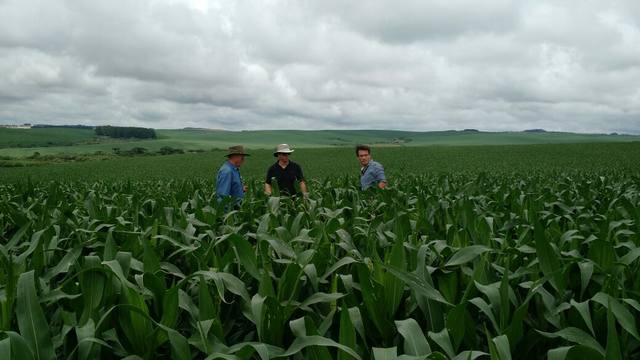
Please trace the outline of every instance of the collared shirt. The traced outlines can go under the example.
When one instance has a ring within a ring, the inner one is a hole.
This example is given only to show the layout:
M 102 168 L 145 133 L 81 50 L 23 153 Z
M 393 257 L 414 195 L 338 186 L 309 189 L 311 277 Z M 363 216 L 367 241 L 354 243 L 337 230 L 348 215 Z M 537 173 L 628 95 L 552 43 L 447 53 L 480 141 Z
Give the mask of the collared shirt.
M 278 187 L 281 192 L 286 195 L 296 195 L 297 193 L 295 186 L 295 181 L 304 181 L 304 176 L 301 167 L 296 163 L 290 160 L 288 163 L 283 169 L 278 161 L 268 169 L 265 182 L 271 186 L 272 178 L 275 178 L 278 184 Z
M 216 194 L 219 201 L 228 196 L 234 197 L 235 204 L 239 204 L 244 196 L 244 191 L 239 169 L 233 165 L 228 161 L 226 161 L 220 168 L 217 174 L 216 190 Z
M 375 161 L 370 160 L 367 166 L 361 168 L 361 186 L 362 190 L 366 190 L 368 188 L 373 186 L 377 186 L 381 182 L 386 182 L 386 179 L 383 166 L 379 163 Z

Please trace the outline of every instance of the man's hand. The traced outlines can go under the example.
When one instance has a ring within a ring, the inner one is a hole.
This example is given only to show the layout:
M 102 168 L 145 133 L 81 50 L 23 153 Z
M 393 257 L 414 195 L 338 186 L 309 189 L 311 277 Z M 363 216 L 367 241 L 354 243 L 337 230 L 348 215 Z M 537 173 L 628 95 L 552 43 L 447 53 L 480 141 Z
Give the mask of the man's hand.
M 272 195 L 272 188 L 270 184 L 266 183 L 265 182 L 264 191 L 265 195 L 270 196 Z
M 383 189 L 385 189 L 387 185 L 387 182 L 386 181 L 382 181 L 378 183 L 378 188 Z
M 245 194 L 248 190 L 248 186 L 247 185 L 243 185 L 243 192 L 245 192 Z

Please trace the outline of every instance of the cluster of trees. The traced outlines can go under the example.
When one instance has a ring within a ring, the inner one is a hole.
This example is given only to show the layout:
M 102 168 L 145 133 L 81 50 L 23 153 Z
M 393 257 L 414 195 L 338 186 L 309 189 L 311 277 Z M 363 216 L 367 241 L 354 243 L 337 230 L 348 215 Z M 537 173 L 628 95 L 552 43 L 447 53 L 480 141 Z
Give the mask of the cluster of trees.
M 97 136 L 106 136 L 114 138 L 127 138 L 150 139 L 156 139 L 156 134 L 155 130 L 150 128 L 132 127 L 103 126 L 99 126 L 94 129 Z
M 55 128 L 76 129 L 86 129 L 90 130 L 95 128 L 92 126 L 76 124 L 78 125 L 60 125 L 40 124 L 34 124 L 36 125 L 31 125 L 31 128 Z M 29 124 L 24 124 L 27 125 Z
M 151 155 L 161 155 L 184 154 L 185 152 L 194 153 L 200 153 L 205 151 L 201 149 L 196 149 L 184 150 L 179 148 L 175 148 L 168 146 L 162 146 L 159 150 L 155 151 L 150 151 L 146 148 L 142 147 L 134 147 L 127 150 L 123 150 L 117 147 L 112 148 L 113 154 L 117 155 L 126 156 Z M 94 154 L 97 155 L 105 155 L 101 151 L 100 154 Z

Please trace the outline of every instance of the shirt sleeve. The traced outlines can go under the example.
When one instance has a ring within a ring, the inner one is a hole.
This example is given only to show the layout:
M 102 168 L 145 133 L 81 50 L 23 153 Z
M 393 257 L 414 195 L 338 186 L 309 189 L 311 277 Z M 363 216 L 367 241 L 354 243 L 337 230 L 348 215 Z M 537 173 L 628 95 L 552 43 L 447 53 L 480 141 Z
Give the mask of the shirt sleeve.
M 271 185 L 272 181 L 272 179 L 274 176 L 273 172 L 273 168 L 272 167 L 268 167 L 270 168 L 267 170 L 266 180 L 265 178 L 265 183 Z
M 306 180 L 304 178 L 303 172 L 301 166 L 298 165 L 296 169 L 296 177 L 298 181 L 302 181 Z
M 378 165 L 374 170 L 375 170 L 374 175 L 376 181 L 379 182 L 386 182 L 386 177 L 384 171 L 384 169 L 382 165 Z
M 229 171 L 224 171 L 226 170 L 222 169 L 218 172 L 217 178 L 216 189 L 216 193 L 219 198 L 224 197 L 231 195 L 231 191 L 232 175 Z

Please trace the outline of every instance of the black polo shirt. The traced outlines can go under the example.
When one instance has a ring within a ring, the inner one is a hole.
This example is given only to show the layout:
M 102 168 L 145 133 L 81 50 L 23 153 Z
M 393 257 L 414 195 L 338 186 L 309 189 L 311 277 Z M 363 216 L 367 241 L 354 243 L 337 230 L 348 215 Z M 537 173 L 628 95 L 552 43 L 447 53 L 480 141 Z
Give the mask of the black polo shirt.
M 295 181 L 303 181 L 304 179 L 303 173 L 301 167 L 296 163 L 290 160 L 285 168 L 282 168 L 277 161 L 268 169 L 265 183 L 271 184 L 271 179 L 273 178 L 277 179 L 278 187 L 281 193 L 289 195 L 295 195 L 297 192 L 295 186 Z

